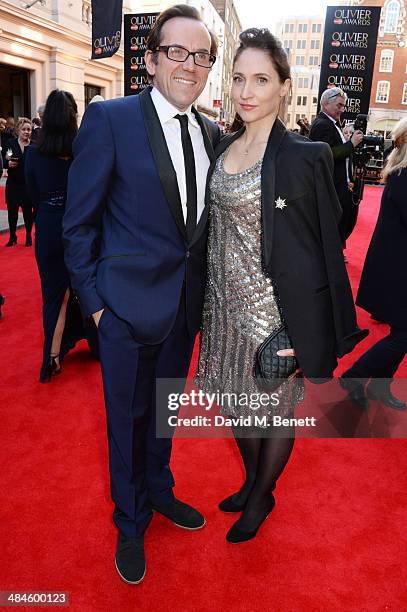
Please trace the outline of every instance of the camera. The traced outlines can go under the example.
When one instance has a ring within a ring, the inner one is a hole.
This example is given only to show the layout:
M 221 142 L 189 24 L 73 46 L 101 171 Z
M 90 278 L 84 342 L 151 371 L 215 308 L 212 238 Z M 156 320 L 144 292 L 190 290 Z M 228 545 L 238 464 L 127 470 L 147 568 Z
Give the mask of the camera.
M 368 155 L 373 157 L 375 152 L 379 152 L 383 155 L 384 147 L 384 136 L 366 135 L 368 119 L 368 115 L 360 114 L 355 118 L 354 127 L 355 131 L 359 130 L 364 134 L 362 143 L 356 148 L 354 154 L 361 156 L 361 154 L 366 157 Z
M 366 134 L 367 130 L 368 115 L 360 114 L 356 118 L 354 124 L 354 129 L 363 132 L 363 141 L 353 150 L 353 159 L 355 170 L 354 175 L 355 185 L 353 197 L 355 204 L 359 202 L 363 197 L 363 193 L 365 181 L 376 183 L 380 182 L 384 161 L 385 141 L 383 136 Z

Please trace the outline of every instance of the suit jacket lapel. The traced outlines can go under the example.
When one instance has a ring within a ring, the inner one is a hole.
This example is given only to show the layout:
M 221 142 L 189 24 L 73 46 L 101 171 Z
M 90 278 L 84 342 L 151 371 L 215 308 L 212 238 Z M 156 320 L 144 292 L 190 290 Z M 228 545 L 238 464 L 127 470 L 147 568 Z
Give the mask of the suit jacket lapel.
M 146 130 L 157 169 L 165 195 L 176 224 L 184 239 L 187 240 L 186 229 L 183 214 L 176 173 L 174 169 L 165 138 L 158 116 L 150 95 L 150 89 L 145 89 L 139 96 L 142 111 Z
M 263 257 L 265 268 L 270 270 L 272 252 L 273 232 L 273 223 L 276 195 L 276 159 L 280 145 L 286 133 L 286 128 L 279 118 L 277 118 L 271 131 L 263 160 L 261 175 L 262 211 L 262 226 L 263 236 L 268 238 L 263 240 Z
M 205 229 L 208 217 L 209 208 L 208 193 L 208 184 L 211 171 L 213 172 L 212 165 L 214 167 L 216 161 L 209 128 L 197 110 L 192 106 L 192 111 L 194 114 L 201 129 L 205 148 L 211 164 L 208 171 L 208 175 L 206 183 L 205 206 L 195 230 L 191 243 L 191 245 L 197 241 Z
M 209 126 L 206 123 L 202 118 L 199 112 L 192 106 L 192 111 L 201 129 L 202 134 L 204 142 L 205 149 L 207 154 L 211 163 L 214 159 L 214 150 L 212 144 L 211 135 L 209 130 Z
M 318 115 L 325 123 L 329 125 L 333 135 L 336 140 L 338 144 L 343 144 L 343 142 L 336 126 L 336 122 L 334 123 L 325 113 L 321 111 Z

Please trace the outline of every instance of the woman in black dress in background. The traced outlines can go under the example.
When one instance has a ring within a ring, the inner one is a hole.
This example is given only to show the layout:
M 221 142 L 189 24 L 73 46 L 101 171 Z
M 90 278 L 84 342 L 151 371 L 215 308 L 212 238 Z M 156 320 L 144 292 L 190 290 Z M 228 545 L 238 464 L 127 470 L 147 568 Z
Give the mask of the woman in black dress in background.
M 97 354 L 96 330 L 89 324 L 83 323 L 78 303 L 71 291 L 68 273 L 65 266 L 62 239 L 62 221 L 65 209 L 68 173 L 72 158 L 72 144 L 77 132 L 77 105 L 72 95 L 66 91 L 53 90 L 47 100 L 44 114 L 42 131 L 36 146 L 28 147 L 25 169 L 27 188 L 29 195 L 37 209 L 35 244 L 35 253 L 40 276 L 43 301 L 44 346 L 42 367 L 40 373 L 40 382 L 51 380 L 51 376 L 61 372 L 61 364 L 65 354 L 81 339 L 86 337 L 93 352 Z
M 16 128 L 17 137 L 7 141 L 7 150 L 2 152 L 4 158 L 5 166 L 8 170 L 8 174 L 5 193 L 8 212 L 8 217 L 10 236 L 6 246 L 11 247 L 17 244 L 17 236 L 16 232 L 18 219 L 18 210 L 21 205 L 26 231 L 26 246 L 32 246 L 32 241 L 31 234 L 33 222 L 33 211 L 31 202 L 27 194 L 25 181 L 24 168 L 27 148 L 30 143 L 32 128 L 31 120 L 23 117 L 18 120 Z

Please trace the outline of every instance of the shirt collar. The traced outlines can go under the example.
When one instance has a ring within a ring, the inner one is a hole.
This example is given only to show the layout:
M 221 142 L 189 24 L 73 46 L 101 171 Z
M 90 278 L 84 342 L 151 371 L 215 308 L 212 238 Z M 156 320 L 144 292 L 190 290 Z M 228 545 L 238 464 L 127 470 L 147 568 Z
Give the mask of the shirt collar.
M 160 122 L 162 125 L 169 122 L 174 119 L 175 115 L 180 114 L 184 114 L 188 116 L 189 123 L 194 127 L 199 129 L 199 125 L 193 112 L 192 111 L 192 105 L 184 112 L 179 111 L 178 109 L 169 102 L 157 88 L 153 87 L 151 93 L 151 97 L 157 112 Z
M 337 120 L 332 117 L 325 112 L 326 111 L 322 111 L 326 116 L 327 117 L 336 125 L 337 121 Z

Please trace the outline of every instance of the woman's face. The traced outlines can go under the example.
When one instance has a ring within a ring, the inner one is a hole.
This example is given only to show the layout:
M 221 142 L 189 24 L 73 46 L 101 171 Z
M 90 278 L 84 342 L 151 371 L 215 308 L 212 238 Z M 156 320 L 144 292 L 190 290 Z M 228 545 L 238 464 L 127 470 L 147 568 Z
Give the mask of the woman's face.
M 267 52 L 262 50 L 249 48 L 244 50 L 235 62 L 232 80 L 232 96 L 235 108 L 245 123 L 249 123 L 261 120 L 269 116 L 277 116 L 281 100 L 288 92 L 291 80 L 287 79 L 284 83 L 280 82 L 278 74 Z
M 25 123 L 20 126 L 20 127 L 18 131 L 18 135 L 20 139 L 24 141 L 28 141 L 30 138 L 32 129 L 30 124 L 29 123 Z

